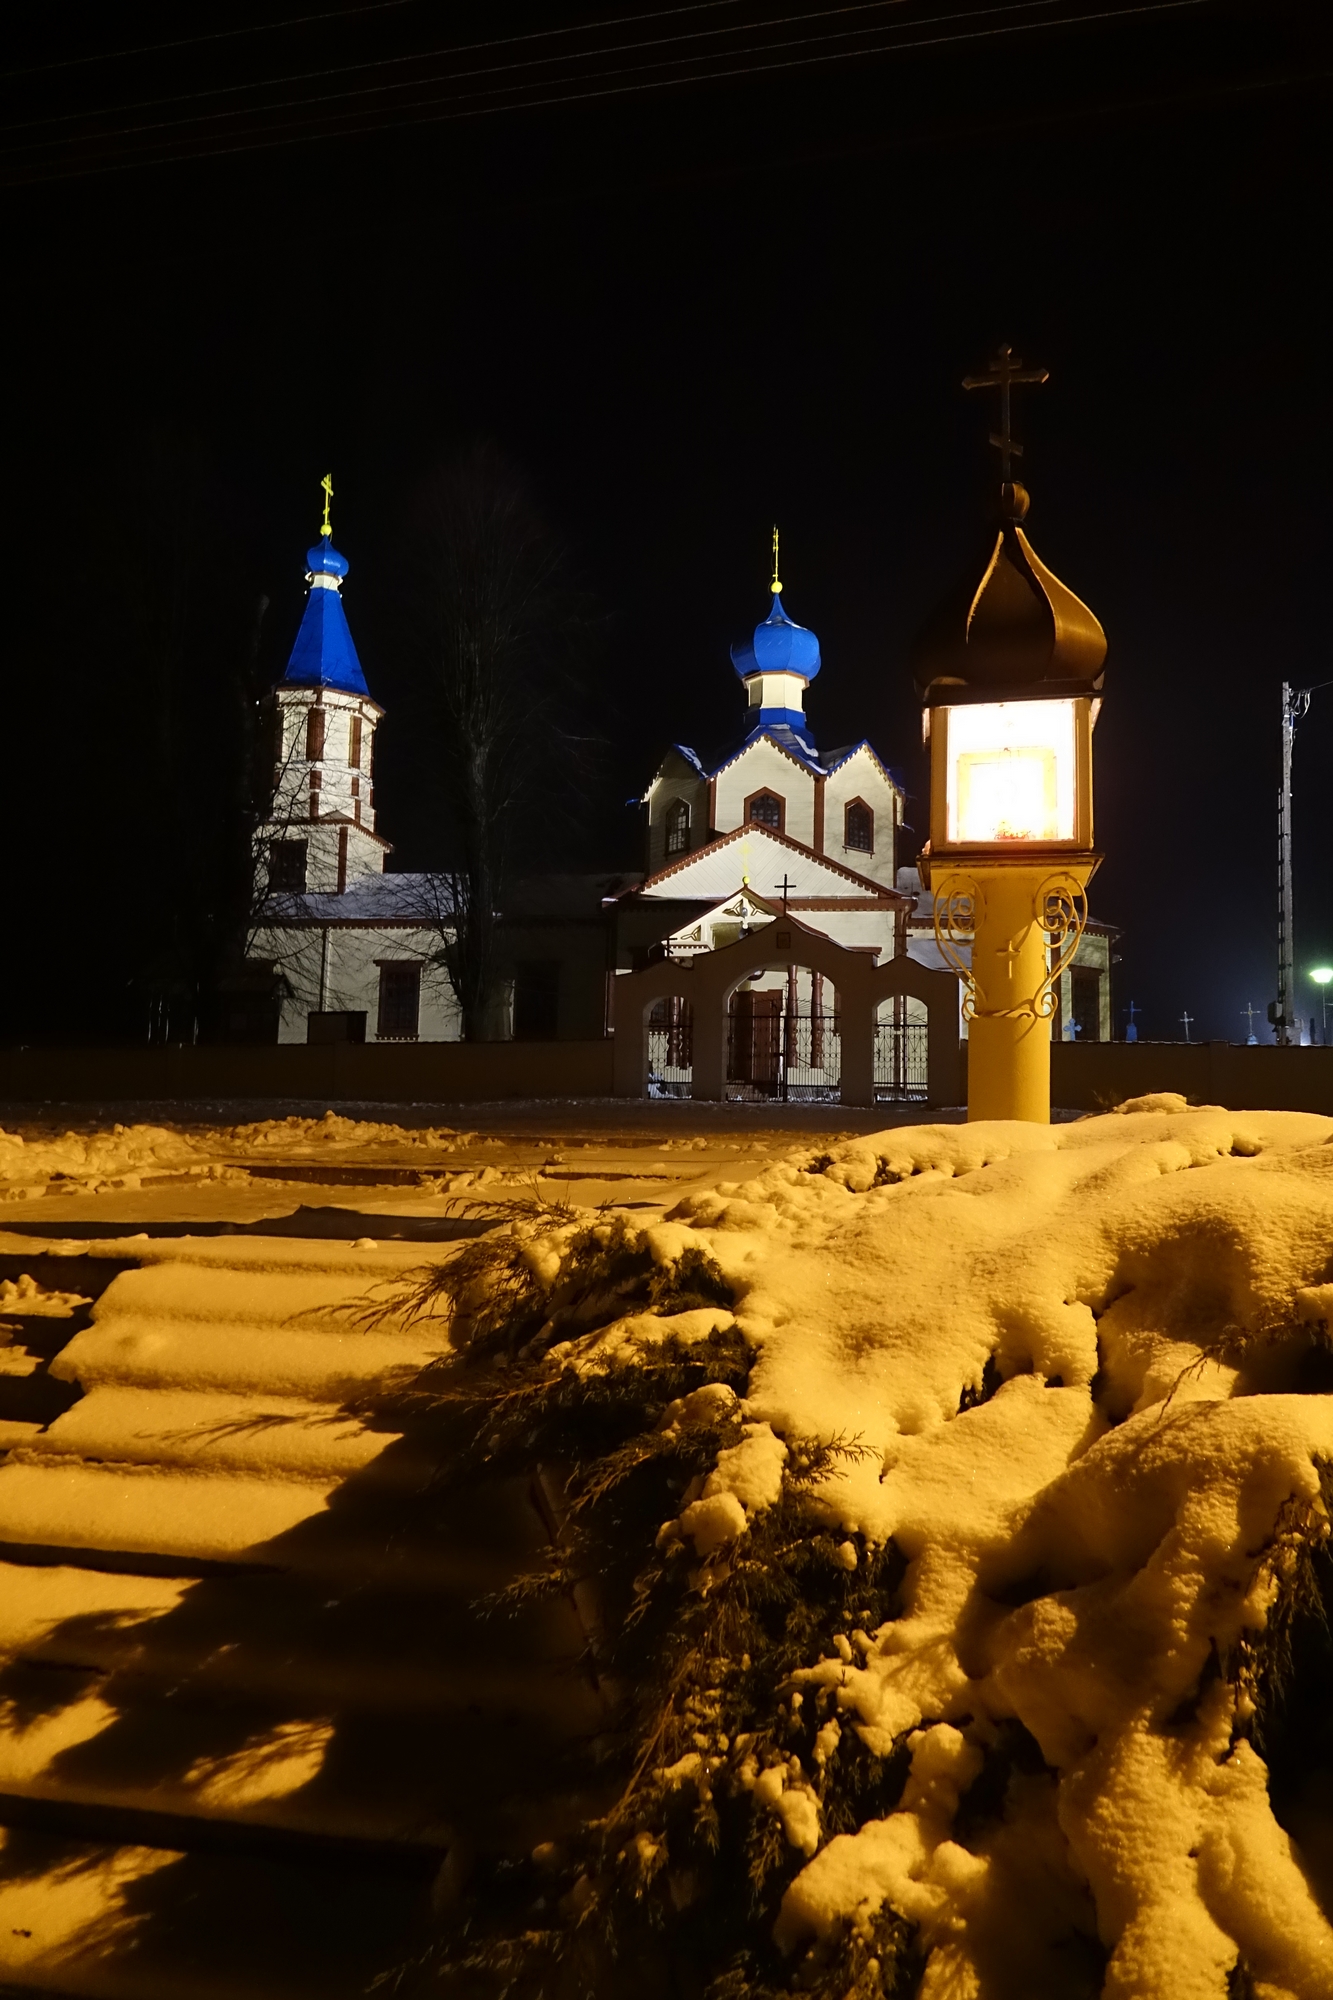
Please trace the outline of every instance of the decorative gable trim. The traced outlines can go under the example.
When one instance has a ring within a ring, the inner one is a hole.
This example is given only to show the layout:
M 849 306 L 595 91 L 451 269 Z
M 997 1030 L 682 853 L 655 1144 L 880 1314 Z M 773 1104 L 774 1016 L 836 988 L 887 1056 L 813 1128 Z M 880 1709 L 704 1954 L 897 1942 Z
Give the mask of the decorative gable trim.
M 785 834 L 766 827 L 743 824 L 649 876 L 637 888 L 626 892 L 626 898 L 640 895 L 675 876 L 707 855 L 747 838 L 770 840 L 779 846 L 814 862 L 821 868 L 855 885 L 858 890 L 873 897 L 879 906 L 911 908 L 914 899 L 857 872 Z
M 902 789 L 882 761 L 868 740 L 864 739 L 838 754 L 835 760 L 830 762 L 827 768 L 830 776 L 841 769 L 859 753 L 864 751 L 869 757 L 886 782 L 894 792 L 901 794 Z
M 795 767 L 809 777 L 817 777 L 822 769 L 815 760 L 801 758 L 792 749 L 766 730 L 760 729 L 750 735 L 735 753 L 718 766 L 712 775 L 714 780 L 738 762 L 757 743 L 764 742 L 792 762 Z

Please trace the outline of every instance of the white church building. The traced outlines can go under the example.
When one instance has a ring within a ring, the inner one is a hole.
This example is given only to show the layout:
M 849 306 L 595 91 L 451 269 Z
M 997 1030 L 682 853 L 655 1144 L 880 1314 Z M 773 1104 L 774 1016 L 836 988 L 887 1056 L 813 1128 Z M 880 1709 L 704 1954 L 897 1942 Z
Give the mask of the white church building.
M 913 952 L 932 964 L 940 963 L 932 935 L 912 931 L 916 896 L 897 887 L 898 843 L 903 821 L 903 792 L 867 740 L 821 752 L 805 710 L 805 696 L 823 665 L 817 635 L 791 619 L 784 606 L 775 560 L 769 613 L 730 654 L 746 695 L 745 732 L 739 746 L 710 769 L 686 744 L 670 747 L 646 792 L 648 873 L 619 899 L 622 917 L 654 905 L 671 908 L 671 926 L 659 943 L 661 954 L 678 959 L 725 946 L 783 913 L 801 927 L 878 962 Z M 766 1093 L 781 1079 L 784 1091 L 823 1095 L 838 1084 L 837 996 L 819 971 L 794 966 L 748 979 L 732 998 L 728 1075 L 734 1094 Z M 885 1091 L 902 1091 L 906 1070 L 926 1072 L 925 1011 L 915 1000 L 886 1002 L 878 1063 Z M 655 1080 L 665 1092 L 682 1086 L 689 1067 L 689 1032 L 676 1002 L 662 1001 Z
M 747 639 L 731 648 L 732 665 L 746 692 L 745 734 L 739 746 L 711 770 L 684 744 L 671 747 L 646 792 L 648 874 L 624 900 L 708 903 L 696 922 L 678 928 L 666 941 L 673 956 L 735 936 L 733 904 L 739 896 L 767 910 L 784 906 L 843 945 L 889 955 L 904 948 L 910 899 L 896 890 L 897 843 L 902 817 L 902 791 L 866 740 L 821 754 L 804 711 L 804 695 L 822 668 L 817 635 L 788 617 L 775 574 L 770 612 Z
M 324 532 L 307 556 L 309 595 L 285 674 L 270 698 L 272 761 L 270 810 L 257 835 L 256 916 L 247 956 L 273 964 L 282 995 L 277 1039 L 283 1042 L 318 1040 L 393 1041 L 459 1039 L 460 1015 L 442 958 L 448 928 L 442 883 L 436 876 L 384 872 L 390 845 L 376 829 L 374 745 L 382 708 L 371 698 L 340 596 L 349 565 L 332 544 L 326 509 Z
M 588 1040 L 610 1032 L 616 978 L 665 957 L 682 962 L 727 945 L 781 916 L 879 966 L 901 956 L 940 969 L 931 898 L 901 854 L 903 790 L 867 740 L 821 751 L 804 705 L 823 664 L 817 635 L 788 616 L 777 571 L 776 539 L 770 611 L 730 653 L 747 701 L 740 744 L 712 766 L 681 742 L 669 747 L 646 791 L 646 871 L 640 876 L 536 876 L 512 886 L 500 917 L 498 1020 L 518 1039 Z M 326 505 L 323 534 L 307 555 L 308 599 L 285 672 L 270 698 L 271 806 L 256 838 L 255 913 L 247 958 L 273 968 L 280 997 L 278 1040 L 441 1041 L 461 1039 L 461 1016 L 444 961 L 451 934 L 446 877 L 385 871 L 391 844 L 378 832 L 373 753 L 383 711 L 370 694 L 340 595 L 350 565 L 333 546 Z M 837 995 L 818 970 L 794 966 L 747 979 L 730 1000 L 732 1094 L 837 1090 Z M 910 1094 L 926 1075 L 926 1010 L 903 995 L 884 1004 L 877 1032 L 877 1087 L 886 1095 Z M 1074 1002 L 1090 1039 L 1109 1036 L 1109 932 L 1081 948 L 1078 975 L 1060 1001 L 1067 1020 Z M 690 1030 L 679 1003 L 667 1000 L 655 1027 L 661 1088 L 687 1088 Z

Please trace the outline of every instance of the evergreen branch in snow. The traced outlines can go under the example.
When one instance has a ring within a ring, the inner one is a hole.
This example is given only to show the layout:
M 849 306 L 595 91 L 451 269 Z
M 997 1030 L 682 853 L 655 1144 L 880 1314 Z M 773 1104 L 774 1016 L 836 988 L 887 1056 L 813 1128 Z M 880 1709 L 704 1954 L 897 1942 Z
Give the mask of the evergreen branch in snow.
M 914 1982 L 911 1927 L 889 1911 L 865 1935 L 840 1934 L 786 1966 L 770 1940 L 777 1906 L 805 1855 L 756 1783 L 758 1773 L 780 1769 L 807 1794 L 830 1834 L 893 1810 L 906 1776 L 906 1757 L 874 1757 L 849 1728 L 839 1749 L 833 1689 L 800 1690 L 792 1677 L 818 1659 L 849 1660 L 896 1611 L 904 1562 L 897 1549 L 839 1540 L 822 1523 L 819 1489 L 844 1466 L 873 1455 L 858 1437 L 788 1437 L 776 1498 L 749 1506 L 741 1535 L 698 1556 L 673 1528 L 723 1461 L 756 1429 L 742 1403 L 753 1355 L 729 1316 L 730 1294 L 720 1271 L 695 1247 L 666 1266 L 652 1259 L 642 1230 L 625 1216 L 573 1217 L 526 1205 L 506 1226 L 432 1269 L 411 1298 L 451 1312 L 454 1349 L 380 1403 L 379 1415 L 428 1443 L 445 1483 L 521 1473 L 534 1477 L 552 1540 L 549 1552 L 485 1602 L 487 1611 L 512 1614 L 559 1593 L 574 1601 L 587 1634 L 586 1659 L 612 1709 L 584 1786 L 616 1780 L 605 1807 L 532 1868 L 495 1863 L 441 1935 L 429 1986 L 534 2000 L 631 1990 L 650 1966 L 725 1968 L 706 1990 L 718 2000 L 763 2000 L 770 1992 L 887 1997 Z M 705 1306 L 726 1316 L 700 1339 L 673 1331 L 673 1317 Z

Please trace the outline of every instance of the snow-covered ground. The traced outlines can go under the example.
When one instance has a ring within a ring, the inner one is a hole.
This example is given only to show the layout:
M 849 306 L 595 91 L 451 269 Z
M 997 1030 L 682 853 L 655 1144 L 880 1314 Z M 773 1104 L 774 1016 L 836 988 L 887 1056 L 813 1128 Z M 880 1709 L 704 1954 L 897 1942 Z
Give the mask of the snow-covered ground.
M 823 1165 L 780 1163 L 742 1188 L 689 1197 L 662 1233 L 703 1238 L 737 1289 L 739 1324 L 758 1351 L 747 1406 L 755 1437 L 851 1434 L 873 1451 L 822 1489 L 821 1506 L 857 1555 L 892 1538 L 910 1561 L 902 1616 L 797 1676 L 839 1727 L 881 1751 L 907 1738 L 913 1774 L 898 1810 L 819 1847 L 786 1894 L 778 1930 L 792 1949 L 886 1904 L 920 1925 L 930 1956 L 922 1996 L 1051 1991 L 1052 1967 L 1086 1897 L 1109 1958 L 1106 2000 L 1225 2000 L 1239 1958 L 1265 2000 L 1333 1995 L 1328 1796 L 1310 1800 L 1310 1850 L 1299 1854 L 1270 1811 L 1264 1763 L 1245 1736 L 1253 1702 L 1245 1663 L 1278 1595 L 1292 1531 L 1326 1532 L 1320 1472 L 1333 1464 L 1333 1396 L 1298 1392 L 1333 1309 L 1333 1121 L 1299 1114 L 1236 1114 L 1160 1099 L 1058 1128 L 989 1125 L 903 1130 L 841 1147 Z M 972 1848 L 950 1837 L 958 1803 L 1003 1724 L 1015 1718 L 1035 1739 L 1050 1775 L 1011 1784 L 1003 1820 Z M 970 1408 L 989 1362 L 999 1387 Z
M 409 1224 L 444 1223 L 470 1201 L 523 1192 L 622 1209 L 659 1266 L 701 1248 L 724 1272 L 735 1306 L 672 1320 L 643 1312 L 570 1344 L 579 1370 L 628 1367 L 666 1331 L 688 1340 L 734 1323 L 753 1353 L 742 1436 L 664 1528 L 708 1588 L 781 1487 L 789 1450 L 801 1440 L 844 1436 L 865 1449 L 818 1489 L 816 1509 L 855 1566 L 892 1540 L 908 1563 L 899 1615 L 804 1662 L 787 1691 L 820 1719 L 816 1753 L 750 1769 L 741 1746 L 699 1752 L 679 1783 L 744 1786 L 779 1820 L 797 1865 L 776 1928 L 793 1968 L 812 1943 L 891 1909 L 913 1923 L 927 1958 L 922 2000 L 998 2000 L 1061 1993 L 1062 1952 L 1081 1934 L 1106 1951 L 1105 2000 L 1328 2000 L 1333 1993 L 1333 1800 L 1316 1783 L 1278 1825 L 1251 1730 L 1265 1631 L 1283 1608 L 1299 1556 L 1326 1534 L 1333 1396 L 1321 1393 L 1333 1305 L 1333 1120 L 1300 1114 L 1233 1113 L 1163 1097 L 1061 1126 L 905 1125 L 869 1134 L 633 1123 L 461 1132 L 325 1119 L 2 1138 L 4 1321 L 77 1314 L 78 1289 L 40 1258 L 126 1261 L 49 1367 L 80 1399 L 49 1423 L 12 1425 L 0 1479 L 0 1542 L 231 1564 L 290 1558 L 298 1575 L 374 1577 L 376 1556 L 347 1493 L 417 1475 L 341 1409 L 358 1384 L 441 1349 L 443 1325 L 352 1330 L 340 1312 L 415 1263 L 457 1253 L 394 1240 Z M 139 1783 L 132 1803 L 179 1815 L 240 1813 L 300 1831 L 341 1812 L 340 1831 L 407 1837 L 384 1782 L 330 1786 L 345 1689 L 336 1648 L 264 1722 Z M 135 1990 L 105 1972 L 135 1930 L 133 1883 L 166 1877 L 160 1849 L 142 1845 L 85 1871 L 82 1903 L 57 1865 L 0 1885 L 0 1973 L 90 1995 Z M 16 1671 L 73 1632 L 106 1657 L 142 1628 L 167 1629 L 189 1591 L 178 1579 L 80 1568 L 12 1567 L 0 1649 Z M 11 1710 L 0 1793 L 72 1797 L 130 1696 L 84 1677 L 67 1701 Z M 892 1811 L 828 1838 L 820 1798 L 840 1755 L 856 1740 L 878 1754 L 909 1745 L 912 1776 Z M 1018 1727 L 1040 1754 L 1013 1773 L 980 1831 L 958 1811 L 1006 1733 Z M 345 1210 L 338 1242 L 254 1234 L 255 1224 L 317 1205 Z M 575 1225 L 529 1230 L 533 1266 L 555 1279 Z M 428 1693 L 430 1648 L 360 1667 Z M 225 1224 L 248 1232 L 209 1241 L 180 1232 Z M 410 1548 L 400 1563 L 430 1584 L 426 1552 Z M 407 1817 L 426 1812 L 418 1772 Z

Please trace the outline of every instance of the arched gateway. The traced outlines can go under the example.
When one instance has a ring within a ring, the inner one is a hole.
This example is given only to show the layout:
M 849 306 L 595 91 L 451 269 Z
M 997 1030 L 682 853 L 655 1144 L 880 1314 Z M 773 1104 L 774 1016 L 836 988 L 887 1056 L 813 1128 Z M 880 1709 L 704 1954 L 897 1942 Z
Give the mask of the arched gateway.
M 667 958 L 613 981 L 615 1090 L 619 1096 L 649 1096 L 667 1077 L 672 1093 L 716 1102 L 730 1095 L 814 1095 L 864 1107 L 884 1099 L 917 1097 L 938 1106 L 960 1102 L 957 979 L 902 955 L 878 966 L 872 953 L 846 947 L 786 914 L 716 950 L 699 953 L 687 963 Z M 777 971 L 787 974 L 785 993 L 775 992 L 776 1005 L 737 1007 L 737 1000 L 764 998 L 742 990 L 757 976 Z M 926 1011 L 924 1077 L 911 1056 L 911 1012 Z M 814 1080 L 790 1087 L 794 1073 Z

